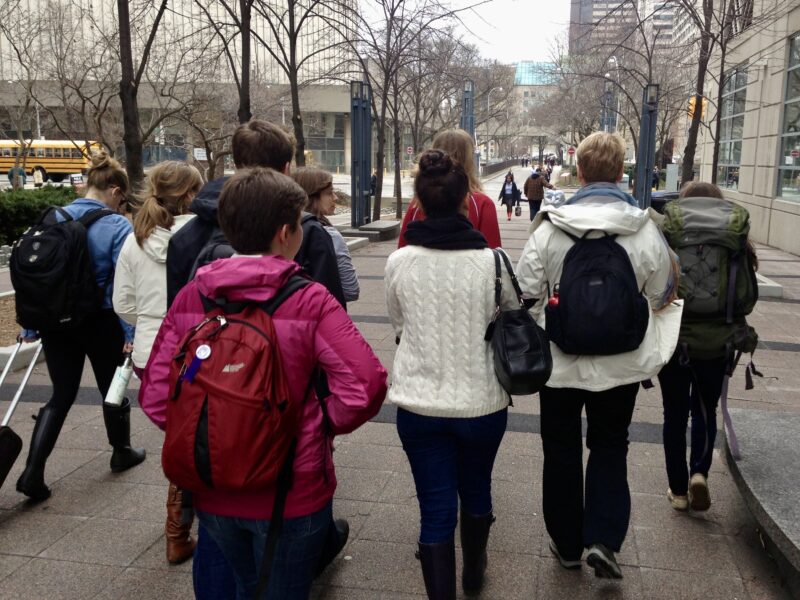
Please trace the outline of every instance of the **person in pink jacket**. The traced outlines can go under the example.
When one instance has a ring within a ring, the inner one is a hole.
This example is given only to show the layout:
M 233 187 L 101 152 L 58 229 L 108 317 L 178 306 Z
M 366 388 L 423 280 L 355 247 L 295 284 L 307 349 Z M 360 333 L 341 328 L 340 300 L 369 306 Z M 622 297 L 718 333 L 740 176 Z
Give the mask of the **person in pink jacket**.
M 317 368 L 326 372 L 330 395 L 322 399 L 307 397 L 297 444 L 292 486 L 286 501 L 283 526 L 265 598 L 287 600 L 308 598 L 312 579 L 331 561 L 345 544 L 348 528 L 345 520 L 332 521 L 332 501 L 336 484 L 332 453 L 332 436 L 351 432 L 378 413 L 387 391 L 387 372 L 340 305 L 322 284 L 312 283 L 294 293 L 274 312 L 273 319 L 283 363 L 295 402 L 302 399 Z M 180 291 L 162 323 L 143 377 L 139 400 L 142 409 L 159 428 L 166 428 L 170 362 L 183 335 L 205 318 L 200 294 L 213 299 L 223 297 L 229 302 L 266 302 L 301 268 L 292 260 L 302 240 L 301 210 L 306 200 L 305 192 L 290 178 L 270 169 L 255 168 L 238 172 L 225 183 L 219 202 L 219 226 L 237 253 L 232 258 L 218 260 L 199 270 L 194 280 Z M 198 517 L 234 569 L 238 598 L 252 598 L 256 589 L 260 565 L 276 489 L 259 492 L 226 493 L 214 490 L 193 494 Z

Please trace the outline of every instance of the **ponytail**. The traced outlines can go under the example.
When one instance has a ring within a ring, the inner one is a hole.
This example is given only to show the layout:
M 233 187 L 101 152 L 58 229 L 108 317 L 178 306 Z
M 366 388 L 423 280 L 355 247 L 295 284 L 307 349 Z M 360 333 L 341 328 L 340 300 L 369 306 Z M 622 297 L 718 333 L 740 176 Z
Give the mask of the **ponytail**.
M 202 186 L 202 178 L 198 170 L 193 166 L 177 161 L 165 161 L 153 167 L 148 175 L 144 202 L 134 218 L 134 235 L 139 246 L 143 247 L 144 242 L 157 226 L 168 230 L 175 224 L 175 216 L 187 213 L 190 194 L 196 194 Z

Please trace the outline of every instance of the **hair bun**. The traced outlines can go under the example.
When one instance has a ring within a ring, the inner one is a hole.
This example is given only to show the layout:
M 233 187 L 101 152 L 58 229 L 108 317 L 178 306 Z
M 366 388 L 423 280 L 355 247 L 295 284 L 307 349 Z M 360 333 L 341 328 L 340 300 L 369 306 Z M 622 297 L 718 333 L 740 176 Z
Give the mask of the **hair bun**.
M 91 169 L 101 169 L 110 168 L 112 165 L 111 159 L 105 150 L 99 150 L 92 153 L 91 160 Z
M 419 163 L 419 170 L 420 174 L 430 177 L 431 176 L 443 175 L 451 171 L 454 167 L 454 161 L 448 154 L 440 150 L 434 150 L 425 151 L 420 158 Z

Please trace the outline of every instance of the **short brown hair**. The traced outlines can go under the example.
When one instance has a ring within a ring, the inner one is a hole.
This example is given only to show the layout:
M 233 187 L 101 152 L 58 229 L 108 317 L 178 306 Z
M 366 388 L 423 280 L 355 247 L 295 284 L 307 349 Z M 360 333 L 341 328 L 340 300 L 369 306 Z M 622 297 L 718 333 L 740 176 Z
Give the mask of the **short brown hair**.
M 255 167 L 238 171 L 224 185 L 219 199 L 218 210 L 218 220 L 223 233 L 236 252 L 242 254 L 261 254 L 269 251 L 273 239 L 280 228 L 284 225 L 289 225 L 292 232 L 297 227 L 301 212 L 306 200 L 306 193 L 289 177 L 269 168 Z
M 444 217 L 456 215 L 470 189 L 468 178 L 462 166 L 445 152 L 438 150 L 428 150 L 420 156 L 418 171 L 414 184 L 415 195 L 419 200 L 426 215 L 430 218 Z
M 595 132 L 583 140 L 577 148 L 577 163 L 585 183 L 605 182 L 614 183 L 618 181 L 624 167 L 625 151 L 625 142 L 618 134 Z
M 236 168 L 263 167 L 272 168 L 282 172 L 286 164 L 291 162 L 295 151 L 295 142 L 294 137 L 275 124 L 263 120 L 253 119 L 238 126 L 233 135 L 232 144 L 233 157 Z
M 332 175 L 326 171 L 313 167 L 301 167 L 293 171 L 291 175 L 294 180 L 304 189 L 309 198 L 304 209 L 318 217 L 322 216 L 319 208 L 319 204 L 321 193 L 333 185 Z
M 724 195 L 719 187 L 711 183 L 696 181 L 690 181 L 683 185 L 679 194 L 679 198 L 696 197 L 708 197 L 720 199 L 724 199 Z
M 196 194 L 204 184 L 199 171 L 193 166 L 180 161 L 165 161 L 156 165 L 149 171 L 145 185 L 144 201 L 134 217 L 134 232 L 135 238 L 140 247 L 156 227 L 171 228 L 175 221 L 174 217 L 185 213 L 188 209 L 190 194 Z

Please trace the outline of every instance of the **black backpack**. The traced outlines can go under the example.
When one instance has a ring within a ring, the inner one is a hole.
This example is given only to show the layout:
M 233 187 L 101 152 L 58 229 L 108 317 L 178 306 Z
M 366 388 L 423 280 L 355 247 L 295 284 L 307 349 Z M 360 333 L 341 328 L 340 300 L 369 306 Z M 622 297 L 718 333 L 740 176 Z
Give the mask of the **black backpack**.
M 101 308 L 105 291 L 98 286 L 87 242 L 87 229 L 100 218 L 116 213 L 106 209 L 92 210 L 77 220 L 61 207 L 50 207 L 43 212 L 38 222 L 23 233 L 13 246 L 10 263 L 10 275 L 15 294 L 17 321 L 24 328 L 39 331 L 56 331 L 76 327 L 87 317 L 97 313 Z M 63 222 L 56 219 L 57 213 L 63 217 Z
M 649 304 L 638 287 L 633 267 L 625 249 L 615 242 L 616 236 L 607 234 L 602 237 L 589 239 L 588 232 L 580 238 L 567 234 L 576 242 L 565 257 L 561 279 L 545 309 L 547 335 L 564 353 L 574 355 L 614 355 L 637 349 L 644 338 L 649 318 Z
M 218 259 L 232 257 L 236 252 L 227 240 L 219 227 L 215 226 L 209 239 L 203 247 L 195 260 L 187 281 L 192 281 L 200 268 L 209 264 Z

